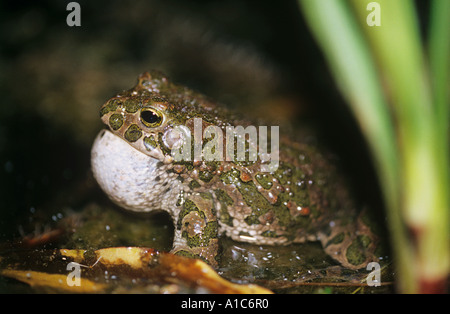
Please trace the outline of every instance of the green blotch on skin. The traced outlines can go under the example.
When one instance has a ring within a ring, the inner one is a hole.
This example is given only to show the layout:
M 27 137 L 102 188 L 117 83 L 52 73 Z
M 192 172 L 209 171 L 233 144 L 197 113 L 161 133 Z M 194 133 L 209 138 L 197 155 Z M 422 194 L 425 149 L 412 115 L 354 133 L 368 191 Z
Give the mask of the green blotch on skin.
M 112 114 L 109 119 L 109 123 L 110 127 L 114 130 L 117 130 L 121 128 L 123 124 L 123 116 L 120 114 Z
M 183 218 L 192 211 L 194 211 L 198 212 L 199 216 L 203 219 L 205 218 L 205 214 L 201 211 L 193 201 L 188 199 L 183 204 L 183 210 L 180 211 L 177 222 L 177 229 L 180 230 L 181 230 L 182 222 Z
M 200 183 L 198 181 L 194 180 L 192 180 L 189 184 L 189 188 L 191 189 L 195 189 L 201 187 Z
M 355 238 L 355 239 L 352 243 L 348 248 L 346 253 L 346 257 L 349 263 L 353 265 L 360 265 L 366 260 L 365 251 L 371 243 L 371 239 L 368 236 L 362 235 Z
M 224 190 L 220 189 L 216 189 L 215 192 L 216 196 L 219 201 L 220 202 L 225 204 L 229 206 L 233 205 L 233 200 Z
M 215 161 L 206 161 L 205 163 L 208 168 L 208 170 L 213 171 L 215 171 L 217 168 L 219 164 L 219 162 Z
M 266 231 L 262 233 L 261 232 L 261 236 L 270 238 L 274 238 L 278 237 L 278 236 L 275 231 L 268 230 Z
M 239 176 L 240 172 L 236 169 L 232 168 L 230 171 L 222 173 L 220 176 L 221 181 L 226 184 L 231 184 L 235 183 L 239 181 Z
M 339 234 L 335 236 L 331 239 L 328 241 L 326 245 L 328 246 L 329 245 L 342 243 L 343 239 L 344 241 L 345 235 L 344 233 L 339 233 Z
M 124 135 L 125 139 L 130 142 L 134 142 L 138 140 L 142 135 L 142 131 L 141 130 L 136 124 L 132 124 L 126 131 Z
M 260 222 L 257 215 L 256 215 L 252 213 L 243 220 L 249 225 L 260 224 Z
M 125 101 L 124 106 L 125 110 L 129 113 L 134 113 L 138 111 L 142 105 L 139 103 L 141 102 L 131 99 Z
M 152 151 L 153 149 L 157 148 L 157 141 L 155 139 L 153 135 L 152 135 L 148 137 L 145 137 L 143 141 L 144 141 L 144 145 L 145 147 L 148 151 Z
M 189 247 L 205 247 L 209 245 L 209 243 L 210 239 L 219 237 L 218 236 L 218 225 L 217 221 L 212 221 L 207 223 L 202 232 L 190 238 L 188 234 L 185 230 L 182 235 L 186 240 Z
M 113 111 L 117 110 L 118 106 L 121 105 L 121 101 L 117 99 L 112 99 L 114 100 L 110 100 L 106 105 L 101 108 L 100 113 L 100 117 L 101 117 L 106 114 Z
M 282 184 L 284 185 L 287 184 L 288 181 L 290 181 L 293 174 L 293 172 L 292 167 L 286 164 L 280 162 L 280 164 L 277 170 L 273 174 L 276 179 Z
M 212 177 L 213 179 L 213 174 L 211 172 L 207 171 L 200 171 L 199 175 L 199 179 L 207 183 L 207 182 L 211 181 Z
M 267 190 L 271 188 L 273 185 L 272 179 L 270 175 L 258 173 L 255 177 L 257 181 L 263 188 Z

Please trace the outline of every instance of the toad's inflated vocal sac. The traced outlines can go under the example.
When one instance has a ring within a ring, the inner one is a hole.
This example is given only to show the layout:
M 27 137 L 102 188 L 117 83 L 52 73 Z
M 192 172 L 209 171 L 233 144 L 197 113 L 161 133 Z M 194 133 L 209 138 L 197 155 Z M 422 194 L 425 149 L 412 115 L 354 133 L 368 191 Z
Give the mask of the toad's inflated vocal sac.
M 263 162 L 260 158 L 243 160 L 175 160 L 172 156 L 172 149 L 184 139 L 181 133 L 173 130 L 183 125 L 194 134 L 194 119 L 201 118 L 202 130 L 212 125 L 220 128 L 225 132 L 227 126 L 247 126 L 252 124 L 204 96 L 184 87 L 173 83 L 160 73 L 151 72 L 140 75 L 136 86 L 113 97 L 101 107 L 100 117 L 109 129 L 99 132 L 92 149 L 92 168 L 95 177 L 101 187 L 113 201 L 125 209 L 142 212 L 161 210 L 168 212 L 173 220 L 175 233 L 172 253 L 204 260 L 213 266 L 217 266 L 220 235 L 225 235 L 237 241 L 253 243 L 259 245 L 284 245 L 307 241 L 320 241 L 326 253 L 347 268 L 356 269 L 365 267 L 369 261 L 376 261 L 375 251 L 379 241 L 360 212 L 356 208 L 338 170 L 318 148 L 307 143 L 302 138 L 290 139 L 280 131 L 278 168 L 270 172 L 263 170 Z M 246 138 L 247 151 L 252 143 Z

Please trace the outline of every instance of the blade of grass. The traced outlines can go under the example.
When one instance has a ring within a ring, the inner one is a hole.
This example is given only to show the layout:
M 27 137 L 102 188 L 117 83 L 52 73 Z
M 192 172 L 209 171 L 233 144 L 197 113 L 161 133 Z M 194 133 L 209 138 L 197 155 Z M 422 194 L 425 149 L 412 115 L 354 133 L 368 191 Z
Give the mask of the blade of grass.
M 402 290 L 406 292 L 428 292 L 443 286 L 448 272 L 449 251 L 448 234 L 448 185 L 444 182 L 448 182 L 448 156 L 445 152 L 448 146 L 446 126 L 442 127 L 440 121 L 447 121 L 448 117 L 437 117 L 435 113 L 444 114 L 446 109 L 433 103 L 430 82 L 420 39 L 417 20 L 414 9 L 414 2 L 407 0 L 381 0 L 377 1 L 381 9 L 382 25 L 376 28 L 369 27 L 366 22 L 367 11 L 365 7 L 369 1 L 352 0 L 353 6 L 370 43 L 388 90 L 389 99 L 395 115 L 401 161 L 400 165 L 402 184 L 402 217 L 411 235 L 409 242 L 414 248 L 414 257 L 407 262 L 413 266 L 414 286 L 403 284 Z M 439 36 L 446 31 L 441 29 L 443 22 L 435 21 L 437 34 L 432 33 L 432 37 Z M 439 60 L 443 58 L 440 51 L 436 53 Z M 442 88 L 441 84 L 447 84 L 439 81 L 435 86 Z M 446 5 L 438 5 L 440 9 Z M 441 61 L 436 67 L 442 65 Z
M 437 185 L 440 189 L 438 192 L 442 199 L 442 203 L 443 212 L 433 219 L 441 220 L 445 223 L 437 223 L 436 227 L 440 229 L 435 232 L 441 234 L 441 239 L 433 239 L 429 241 L 442 241 L 442 247 L 437 249 L 448 253 L 434 254 L 443 268 L 447 265 L 447 272 L 450 270 L 450 263 L 449 242 L 444 239 L 450 239 L 450 198 L 449 194 L 450 188 L 450 170 L 448 166 L 450 158 L 449 136 L 450 132 L 449 126 L 450 122 L 450 17 L 450 1 L 433 0 L 431 4 L 431 9 L 429 43 L 428 49 L 430 64 L 431 81 L 435 112 L 435 131 L 437 162 L 440 166 L 441 172 Z
M 339 1 L 315 0 L 299 0 L 309 24 L 323 49 L 337 83 L 352 107 L 361 128 L 368 138 L 375 155 L 379 167 L 388 167 L 384 172 L 387 179 L 386 185 L 394 189 L 397 176 L 395 136 L 389 111 L 382 92 L 370 54 L 348 11 Z M 380 155 L 380 151 L 387 152 Z
M 405 228 L 401 221 L 400 200 L 399 163 L 395 132 L 391 116 L 371 53 L 368 46 L 346 1 L 308 0 L 299 0 L 305 18 L 328 61 L 331 70 L 339 87 L 349 103 L 370 146 L 381 184 L 388 212 L 391 234 L 396 255 L 398 274 L 405 286 L 414 286 L 411 281 L 413 271 L 408 262 L 412 258 L 411 247 L 407 240 Z
M 433 95 L 436 109 L 436 118 L 442 129 L 441 131 L 443 136 L 448 136 L 449 117 L 449 110 L 450 106 L 449 99 L 450 95 L 449 92 L 450 76 L 449 78 L 450 68 L 450 1 L 435 0 L 431 2 L 431 10 L 429 40 L 428 52 L 429 54 L 431 75 L 433 91 Z

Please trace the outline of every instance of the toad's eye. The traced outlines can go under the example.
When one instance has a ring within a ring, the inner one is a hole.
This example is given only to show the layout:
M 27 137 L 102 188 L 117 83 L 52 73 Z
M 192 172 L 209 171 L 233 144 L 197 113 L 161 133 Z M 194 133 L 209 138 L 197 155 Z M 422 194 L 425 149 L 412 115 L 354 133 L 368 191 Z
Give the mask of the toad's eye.
M 148 127 L 157 127 L 161 125 L 163 120 L 163 116 L 162 114 L 159 110 L 152 108 L 145 108 L 141 110 L 140 115 L 140 119 L 143 124 Z

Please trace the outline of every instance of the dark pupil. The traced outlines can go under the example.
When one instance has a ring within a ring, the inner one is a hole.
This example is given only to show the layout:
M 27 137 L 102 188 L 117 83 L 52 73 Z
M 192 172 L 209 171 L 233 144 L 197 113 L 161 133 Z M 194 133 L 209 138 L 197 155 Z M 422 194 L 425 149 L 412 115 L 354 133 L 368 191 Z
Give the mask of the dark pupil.
M 152 111 L 148 111 L 150 110 L 146 111 L 142 111 L 141 114 L 141 118 L 146 122 L 150 124 L 155 124 L 160 122 L 161 121 L 161 117 Z

